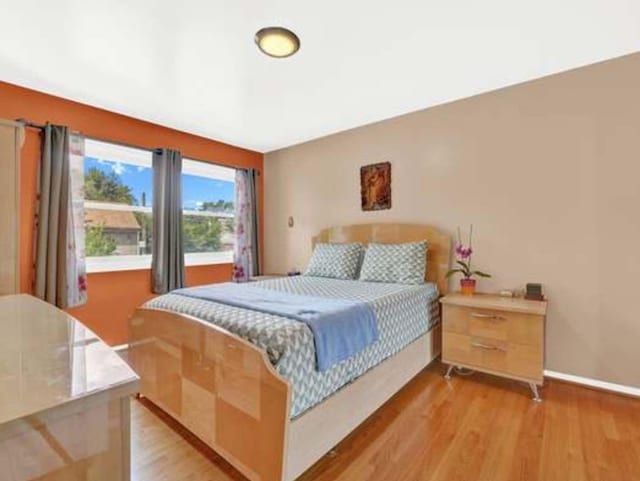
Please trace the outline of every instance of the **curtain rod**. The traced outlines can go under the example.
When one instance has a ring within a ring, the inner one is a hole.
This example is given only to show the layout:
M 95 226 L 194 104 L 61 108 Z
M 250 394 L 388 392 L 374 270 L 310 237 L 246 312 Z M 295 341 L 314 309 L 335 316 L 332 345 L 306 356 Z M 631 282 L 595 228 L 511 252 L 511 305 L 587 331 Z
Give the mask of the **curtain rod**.
M 149 148 L 140 146 L 118 141 L 85 135 L 85 138 L 101 142 L 109 143 L 129 148 L 132 148 L 153 153 L 159 150 L 158 148 Z M 223 167 L 231 168 L 237 170 L 242 170 L 247 171 L 251 169 L 225 164 L 220 162 L 200 159 L 192 157 L 187 157 L 190 160 L 207 163 Z M 23 118 L 20 118 L 15 121 L 21 123 L 26 127 L 32 128 L 44 131 L 45 125 L 36 123 Z M 256 169 L 257 174 L 261 176 L 260 170 Z
M 45 125 L 32 122 L 26 119 L 21 118 L 14 120 L 17 122 L 21 123 L 26 127 L 42 130 L 45 128 Z

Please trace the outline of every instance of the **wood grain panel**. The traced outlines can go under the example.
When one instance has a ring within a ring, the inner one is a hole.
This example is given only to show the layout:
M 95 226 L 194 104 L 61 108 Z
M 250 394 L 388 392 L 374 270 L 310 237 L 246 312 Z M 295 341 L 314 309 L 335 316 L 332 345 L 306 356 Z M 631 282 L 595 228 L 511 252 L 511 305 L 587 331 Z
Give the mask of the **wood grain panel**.
M 332 454 L 324 457 L 300 477 L 298 481 L 375 481 L 386 480 L 419 481 L 483 480 L 492 481 L 553 481 L 570 479 L 574 481 L 633 481 L 640 471 L 640 400 L 552 380 L 545 381 L 544 403 L 531 403 L 526 386 L 519 383 L 478 373 L 466 378 L 454 377 L 449 382 L 443 378 L 444 366 L 435 363 L 420 373 L 378 411 L 336 447 Z M 246 479 L 223 460 L 150 403 L 132 404 L 133 477 L 136 481 L 185 480 L 240 481 Z
M 22 126 L 15 122 L 0 119 L 0 295 L 19 293 L 20 276 L 19 267 L 19 243 L 20 195 L 19 188 L 20 184 L 19 177 L 20 153 L 24 134 Z
M 281 480 L 284 472 L 285 447 L 289 410 L 289 385 L 276 373 L 264 352 L 254 345 L 210 324 L 192 317 L 160 310 L 138 309 L 130 322 L 130 336 L 129 359 L 142 379 L 141 392 L 222 455 L 251 480 L 260 481 Z
M 252 481 L 289 481 L 302 472 L 345 436 L 439 354 L 440 338 L 438 328 L 426 333 L 399 353 L 383 362 L 295 420 L 289 420 L 290 385 L 274 369 L 262 349 L 216 326 L 193 317 L 161 310 L 140 308 L 130 321 L 130 359 L 141 378 L 141 393 L 197 435 Z M 356 240 L 368 245 L 369 241 L 388 242 L 403 242 L 427 240 L 430 244 L 426 278 L 438 283 L 442 291 L 446 291 L 445 273 L 449 262 L 450 238 L 430 226 L 399 224 L 371 224 L 324 230 L 315 240 L 342 242 Z M 331 423 L 337 412 L 349 413 L 348 422 Z
M 448 290 L 448 283 L 445 275 L 450 266 L 451 246 L 451 240 L 450 236 L 432 226 L 417 224 L 383 223 L 375 223 L 373 224 L 361 224 L 331 227 L 323 230 L 312 239 L 312 245 L 321 242 L 339 243 L 360 242 L 366 246 L 369 242 L 390 243 L 414 242 L 424 240 L 428 242 L 427 259 L 427 266 L 425 280 L 437 284 L 441 294 L 446 294 Z
M 449 305 L 443 305 L 443 327 L 444 331 L 486 338 L 495 340 L 536 346 L 540 346 L 543 341 L 544 318 L 543 316 L 478 308 L 472 308 Z
M 487 309 L 509 312 L 514 312 L 539 315 L 546 315 L 547 307 L 547 301 L 542 301 L 529 300 L 519 297 L 503 297 L 495 294 L 477 293 L 473 295 L 465 295 L 458 292 L 454 292 L 441 299 L 442 305 L 453 305 Z
M 513 343 L 491 339 L 476 337 L 449 332 L 445 332 L 443 336 L 443 362 L 456 365 L 462 365 L 487 371 L 535 382 L 539 384 L 542 383 L 542 347 Z
M 295 419 L 290 425 L 287 471 L 287 479 L 295 479 L 316 460 L 333 447 L 336 439 L 342 439 L 353 430 L 435 358 L 440 354 L 440 330 L 436 327 L 432 331 L 421 336 L 399 353 L 386 360 L 372 370 L 361 376 L 358 380 L 344 387 L 315 408 Z
M 443 361 L 451 365 L 468 368 L 540 385 L 543 381 L 545 338 L 545 318 L 547 303 L 542 301 L 532 301 L 520 298 L 508 298 L 487 294 L 465 295 L 453 293 L 441 299 L 443 310 Z
M 129 446 L 129 396 L 118 399 L 111 399 L 82 403 L 71 408 L 67 406 L 47 415 L 36 414 L 23 419 L 23 423 L 17 428 L 0 432 L 0 480 L 5 481 L 23 481 L 27 480 L 50 481 L 130 481 Z

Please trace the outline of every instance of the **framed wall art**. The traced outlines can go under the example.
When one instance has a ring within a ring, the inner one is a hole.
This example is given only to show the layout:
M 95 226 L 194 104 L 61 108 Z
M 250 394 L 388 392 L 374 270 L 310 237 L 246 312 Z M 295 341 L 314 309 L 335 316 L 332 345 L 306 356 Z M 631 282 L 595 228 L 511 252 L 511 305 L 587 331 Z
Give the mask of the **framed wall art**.
M 371 211 L 382 210 L 391 208 L 391 164 L 387 162 L 363 166 L 360 170 L 361 192 L 361 205 L 363 211 Z

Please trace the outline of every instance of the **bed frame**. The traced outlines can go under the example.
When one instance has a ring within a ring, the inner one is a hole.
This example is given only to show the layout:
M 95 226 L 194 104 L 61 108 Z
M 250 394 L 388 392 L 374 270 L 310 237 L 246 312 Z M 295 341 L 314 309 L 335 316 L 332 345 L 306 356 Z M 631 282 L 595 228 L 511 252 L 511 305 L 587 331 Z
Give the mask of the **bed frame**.
M 130 320 L 129 360 L 141 378 L 140 393 L 168 413 L 207 444 L 252 481 L 292 481 L 305 471 L 381 406 L 440 353 L 440 337 L 439 327 L 422 336 L 398 353 L 375 367 L 322 402 L 295 419 L 290 420 L 290 388 L 288 382 L 276 372 L 263 350 L 225 330 L 193 317 L 157 309 L 139 308 Z M 426 239 L 429 243 L 426 280 L 437 283 L 442 294 L 447 292 L 445 274 L 449 266 L 451 240 L 448 235 L 430 226 L 405 224 L 365 224 L 329 228 L 320 232 L 312 242 L 408 242 Z

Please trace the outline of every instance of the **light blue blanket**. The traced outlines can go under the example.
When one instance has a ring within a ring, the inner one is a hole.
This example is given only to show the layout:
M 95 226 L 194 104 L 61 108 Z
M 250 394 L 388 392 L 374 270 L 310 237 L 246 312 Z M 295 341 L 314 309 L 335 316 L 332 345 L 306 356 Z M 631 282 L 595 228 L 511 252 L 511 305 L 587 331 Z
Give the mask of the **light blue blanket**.
M 318 371 L 322 372 L 360 352 L 378 340 L 379 335 L 376 316 L 372 307 L 367 303 L 349 300 L 316 297 L 294 294 L 263 288 L 250 284 L 225 283 L 206 286 L 175 290 L 171 294 L 177 294 L 294 319 L 308 324 L 314 336 Z

